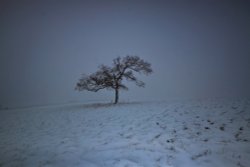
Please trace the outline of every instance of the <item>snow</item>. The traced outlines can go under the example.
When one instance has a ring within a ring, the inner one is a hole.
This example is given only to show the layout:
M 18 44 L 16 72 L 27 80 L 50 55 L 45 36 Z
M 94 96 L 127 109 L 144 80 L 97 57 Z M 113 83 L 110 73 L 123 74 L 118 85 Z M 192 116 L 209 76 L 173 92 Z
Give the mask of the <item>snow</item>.
M 57 166 L 64 167 L 246 167 L 250 166 L 250 101 L 245 99 L 237 100 L 231 100 L 216 99 L 212 100 L 202 100 L 179 102 L 152 102 L 122 103 L 117 105 L 107 104 L 76 104 L 56 106 L 49 106 L 7 110 L 0 110 L 0 167 L 31 167 L 35 166 L 44 167 L 53 167 Z

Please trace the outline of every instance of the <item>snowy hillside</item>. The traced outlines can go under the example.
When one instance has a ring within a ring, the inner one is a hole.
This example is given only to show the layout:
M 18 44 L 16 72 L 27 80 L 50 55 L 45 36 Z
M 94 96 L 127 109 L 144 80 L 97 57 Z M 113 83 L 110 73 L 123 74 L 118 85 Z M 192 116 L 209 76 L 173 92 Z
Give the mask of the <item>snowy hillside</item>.
M 0 167 L 58 167 L 174 167 L 250 167 L 250 101 L 246 100 L 208 100 L 206 101 L 171 102 L 133 103 L 125 103 L 114 106 L 108 104 L 90 105 L 70 105 L 9 110 L 0 110 Z

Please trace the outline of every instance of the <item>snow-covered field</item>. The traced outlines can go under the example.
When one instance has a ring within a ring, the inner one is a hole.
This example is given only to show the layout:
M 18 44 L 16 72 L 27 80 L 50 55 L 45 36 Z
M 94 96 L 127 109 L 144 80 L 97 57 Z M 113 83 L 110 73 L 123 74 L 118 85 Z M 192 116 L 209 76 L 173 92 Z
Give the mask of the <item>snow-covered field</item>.
M 83 105 L 79 104 L 59 106 L 36 107 L 32 108 L 9 110 L 0 110 L 0 167 L 80 167 L 250 167 L 250 100 L 216 100 L 175 102 L 127 103 L 123 103 L 118 105 L 102 104 L 89 104 Z

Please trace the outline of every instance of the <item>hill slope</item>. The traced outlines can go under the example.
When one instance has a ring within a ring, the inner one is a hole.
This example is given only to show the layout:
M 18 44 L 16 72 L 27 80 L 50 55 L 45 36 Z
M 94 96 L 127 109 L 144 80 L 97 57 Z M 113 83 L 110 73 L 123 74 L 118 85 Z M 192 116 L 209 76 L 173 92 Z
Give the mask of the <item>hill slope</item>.
M 115 106 L 106 104 L 80 105 L 70 105 L 51 107 L 32 108 L 0 111 L 0 167 L 19 166 L 43 166 L 50 167 L 54 166 L 77 167 L 202 167 L 245 167 L 250 166 L 250 101 L 246 100 L 208 100 L 206 101 L 194 101 L 169 103 L 165 102 L 120 104 Z

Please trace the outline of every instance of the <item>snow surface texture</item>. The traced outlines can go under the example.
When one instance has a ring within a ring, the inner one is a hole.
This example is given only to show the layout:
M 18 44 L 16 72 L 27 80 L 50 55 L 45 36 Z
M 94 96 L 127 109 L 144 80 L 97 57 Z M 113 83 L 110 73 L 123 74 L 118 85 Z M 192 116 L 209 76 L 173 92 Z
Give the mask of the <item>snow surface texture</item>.
M 66 105 L 62 106 L 31 108 L 0 111 L 0 166 L 3 167 L 58 167 L 174 167 L 250 167 L 250 101 L 246 100 L 208 100 L 206 101 L 172 102 L 132 103 L 126 103 L 115 105 L 104 104 L 88 105 Z

